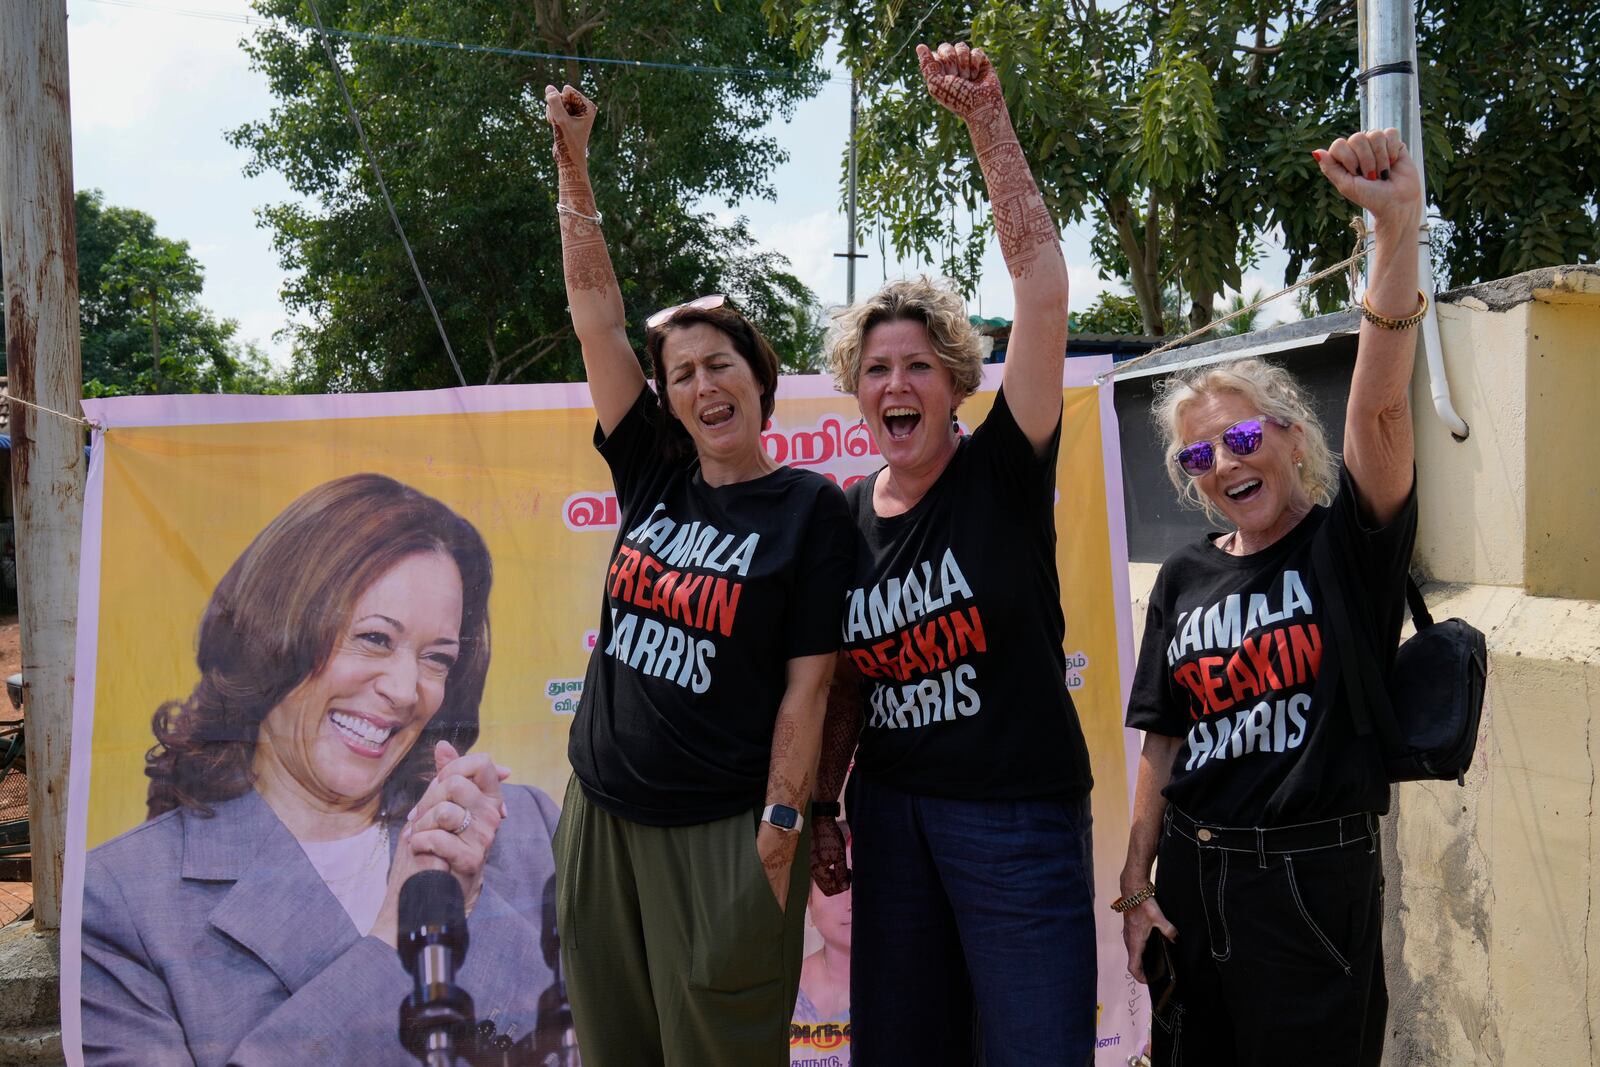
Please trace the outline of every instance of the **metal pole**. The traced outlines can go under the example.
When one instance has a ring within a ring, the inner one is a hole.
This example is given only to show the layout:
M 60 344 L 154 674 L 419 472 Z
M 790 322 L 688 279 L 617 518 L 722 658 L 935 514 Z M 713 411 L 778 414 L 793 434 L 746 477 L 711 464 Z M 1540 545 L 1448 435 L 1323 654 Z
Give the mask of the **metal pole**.
M 859 85 L 857 77 L 852 73 L 851 84 L 850 128 L 848 150 L 847 209 L 848 223 L 847 252 L 834 254 L 835 258 L 845 258 L 847 262 L 847 305 L 854 305 L 855 298 L 856 261 L 866 256 L 857 252 L 857 146 L 856 139 L 859 107 L 858 103 Z
M 12 396 L 57 412 L 80 414 L 81 384 L 78 291 L 65 0 L 0 3 L 0 255 L 4 264 L 8 385 Z M 85 469 L 83 427 L 68 419 L 10 403 L 11 460 L 16 521 L 15 541 L 23 659 L 35 920 L 39 931 L 59 929 L 80 541 Z
M 1426 175 L 1421 125 L 1413 0 L 1358 0 L 1358 30 L 1360 41 L 1360 64 L 1364 77 L 1361 105 L 1363 129 L 1394 127 L 1400 131 L 1422 178 L 1426 199 Z M 1426 217 L 1419 233 L 1418 257 L 1419 285 L 1429 300 L 1429 310 L 1423 324 L 1422 339 L 1436 413 L 1458 441 L 1465 441 L 1471 430 L 1454 409 L 1442 357 Z M 1370 231 L 1372 220 L 1369 212 L 1367 220 Z
M 849 164 L 847 263 L 847 302 L 852 305 L 855 301 L 856 250 L 857 228 L 857 162 L 858 92 L 858 80 L 852 75 L 851 92 Z

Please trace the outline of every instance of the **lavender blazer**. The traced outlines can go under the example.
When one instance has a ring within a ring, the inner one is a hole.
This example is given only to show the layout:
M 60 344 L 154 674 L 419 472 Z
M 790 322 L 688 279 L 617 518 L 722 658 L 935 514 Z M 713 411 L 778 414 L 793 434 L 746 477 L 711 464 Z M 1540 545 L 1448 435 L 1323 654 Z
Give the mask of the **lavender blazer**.
M 255 791 L 216 805 L 211 819 L 181 809 L 163 814 L 92 850 L 87 857 L 82 915 L 82 1030 L 85 1067 L 229 1067 L 416 1064 L 397 1039 L 398 1007 L 412 985 L 395 951 L 376 937 L 362 937 L 287 828 Z M 552 841 L 559 810 L 546 794 L 528 786 L 506 786 L 507 815 L 491 851 L 479 899 L 469 919 L 470 947 L 458 981 L 473 997 L 478 1018 L 519 1039 L 541 1024 L 541 998 L 557 1000 Z

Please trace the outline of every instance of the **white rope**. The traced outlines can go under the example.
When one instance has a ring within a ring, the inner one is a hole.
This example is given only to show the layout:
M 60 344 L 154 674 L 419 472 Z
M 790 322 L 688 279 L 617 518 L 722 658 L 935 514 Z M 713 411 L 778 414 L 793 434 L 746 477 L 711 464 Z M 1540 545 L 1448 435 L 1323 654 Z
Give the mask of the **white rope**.
M 46 413 L 92 429 L 104 431 L 103 427 L 97 422 L 52 409 L 8 394 L 3 398 L 5 402 L 18 404 L 30 409 Z
M 1117 365 L 1110 371 L 1094 378 L 1097 385 L 1108 379 L 1114 380 L 1140 364 L 1219 328 L 1229 322 L 1254 311 L 1262 306 L 1294 291 L 1314 284 L 1343 270 L 1350 269 L 1350 292 L 1353 298 L 1356 287 L 1355 267 L 1367 253 L 1365 246 L 1367 233 L 1364 221 L 1360 215 L 1351 220 L 1351 227 L 1357 234 L 1355 250 L 1350 256 L 1255 302 L 1231 312 L 1133 359 Z

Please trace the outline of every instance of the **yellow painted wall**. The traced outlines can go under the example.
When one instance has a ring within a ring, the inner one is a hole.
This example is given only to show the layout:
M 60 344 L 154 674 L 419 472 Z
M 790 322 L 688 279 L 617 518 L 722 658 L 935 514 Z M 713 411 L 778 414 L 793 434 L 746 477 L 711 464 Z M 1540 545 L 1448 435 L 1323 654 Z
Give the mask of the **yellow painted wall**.
M 1525 570 L 1528 590 L 1541 595 L 1600 598 L 1600 464 L 1585 442 L 1594 440 L 1596 409 L 1600 404 L 1600 275 L 1573 272 L 1553 279 L 1551 285 L 1536 289 L 1528 310 L 1527 390 L 1528 471 Z
M 1600 959 L 1600 821 L 1595 820 L 1600 721 L 1600 470 L 1592 459 L 1593 411 L 1600 399 L 1600 270 L 1565 268 L 1506 279 L 1439 307 L 1444 354 L 1455 406 L 1473 430 L 1467 442 L 1455 443 L 1433 413 L 1425 367 L 1414 388 L 1421 515 L 1418 562 L 1437 581 L 1425 591 L 1436 617 L 1465 617 L 1487 633 L 1490 654 L 1490 681 L 1477 756 L 1463 789 L 1452 782 L 1400 785 L 1386 828 L 1386 947 L 1391 1009 L 1386 1064 L 1600 1064 Z

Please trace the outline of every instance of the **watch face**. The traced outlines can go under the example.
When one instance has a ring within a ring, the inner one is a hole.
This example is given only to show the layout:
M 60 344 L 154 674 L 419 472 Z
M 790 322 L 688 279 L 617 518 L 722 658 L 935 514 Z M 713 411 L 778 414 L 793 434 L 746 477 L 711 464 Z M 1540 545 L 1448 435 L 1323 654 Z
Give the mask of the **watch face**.
M 797 810 L 787 805 L 771 805 L 768 821 L 780 829 L 793 830 L 798 824 L 799 814 Z

